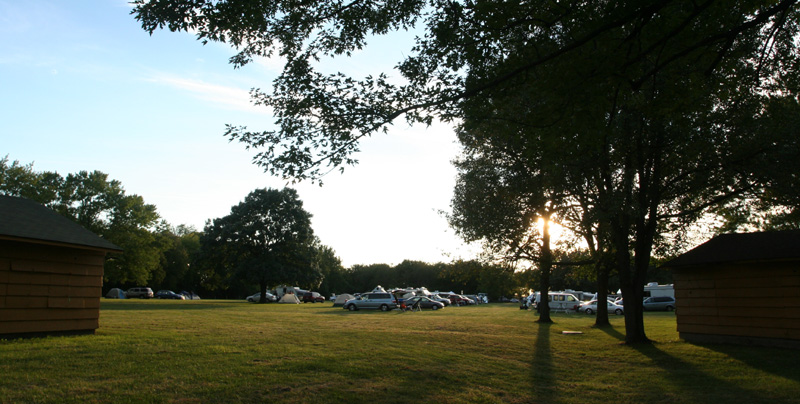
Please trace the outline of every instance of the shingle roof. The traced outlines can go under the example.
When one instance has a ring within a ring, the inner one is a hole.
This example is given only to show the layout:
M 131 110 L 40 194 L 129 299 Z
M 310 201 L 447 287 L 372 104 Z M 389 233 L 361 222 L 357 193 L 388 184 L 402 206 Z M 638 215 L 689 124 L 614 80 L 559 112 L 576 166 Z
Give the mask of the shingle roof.
M 0 238 L 33 242 L 63 244 L 85 248 L 118 251 L 122 251 L 122 249 L 65 217 L 33 201 L 19 197 L 0 195 Z
M 771 261 L 800 260 L 800 230 L 752 233 L 736 233 L 717 236 L 672 260 L 662 265 L 664 267 L 694 266 L 698 265 L 737 262 L 752 261 Z

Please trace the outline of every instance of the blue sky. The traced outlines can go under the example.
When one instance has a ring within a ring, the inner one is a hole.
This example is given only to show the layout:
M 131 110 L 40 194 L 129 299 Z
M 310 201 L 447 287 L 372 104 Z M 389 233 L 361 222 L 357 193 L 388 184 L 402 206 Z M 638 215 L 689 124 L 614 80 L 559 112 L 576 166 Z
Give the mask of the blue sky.
M 25 164 L 33 162 L 36 171 L 56 171 L 64 175 L 82 170 L 99 170 L 122 182 L 127 193 L 141 195 L 147 203 L 156 205 L 161 216 L 173 225 L 186 224 L 202 229 L 205 220 L 224 216 L 253 189 L 267 187 L 282 188 L 287 182 L 264 173 L 251 162 L 252 152 L 222 136 L 225 124 L 247 125 L 251 130 L 270 130 L 273 119 L 266 108 L 250 106 L 248 92 L 252 87 L 269 88 L 280 67 L 278 61 L 262 60 L 235 71 L 227 61 L 234 51 L 222 44 L 201 45 L 191 34 L 157 31 L 152 37 L 140 28 L 125 0 L 0 0 L 0 155 Z M 472 257 L 473 250 L 461 244 L 438 211 L 448 209 L 456 173 L 450 162 L 459 151 L 452 129 L 443 125 L 410 128 L 399 120 L 389 134 L 372 137 L 361 144 L 360 165 L 327 176 L 323 187 L 308 183 L 294 185 L 313 217 L 314 229 L 324 244 L 331 246 L 347 265 L 379 263 L 397 264 L 405 258 L 433 262 Z M 361 75 L 389 70 L 407 48 L 384 40 L 352 59 L 336 60 L 327 67 Z

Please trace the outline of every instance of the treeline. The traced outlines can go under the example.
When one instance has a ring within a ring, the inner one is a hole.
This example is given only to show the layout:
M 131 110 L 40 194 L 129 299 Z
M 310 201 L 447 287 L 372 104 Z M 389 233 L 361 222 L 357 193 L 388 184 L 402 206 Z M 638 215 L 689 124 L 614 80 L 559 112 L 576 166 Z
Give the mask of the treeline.
M 82 171 L 64 176 L 56 172 L 36 172 L 31 164 L 23 165 L 16 161 L 10 162 L 7 156 L 0 160 L 0 194 L 25 197 L 48 207 L 124 249 L 123 253 L 109 255 L 105 265 L 104 280 L 104 292 L 113 287 L 125 289 L 136 286 L 148 286 L 156 290 L 161 289 L 194 291 L 204 298 L 241 298 L 258 290 L 258 285 L 227 267 L 203 265 L 201 240 L 203 232 L 186 225 L 171 225 L 160 217 L 154 205 L 146 203 L 141 196 L 126 193 L 120 182 L 99 171 Z M 318 264 L 323 278 L 318 285 L 296 285 L 311 288 L 325 295 L 368 291 L 379 285 L 386 287 L 426 287 L 430 290 L 451 291 L 469 293 L 485 292 L 493 299 L 518 295 L 535 286 L 529 273 L 515 272 L 513 268 L 476 261 L 461 261 L 434 264 L 416 261 L 405 261 L 395 266 L 384 264 L 360 265 L 344 268 L 332 248 L 320 246 Z
M 0 160 L 0 194 L 27 198 L 46 206 L 124 249 L 123 254 L 109 254 L 104 270 L 104 283 L 109 287 L 129 287 L 143 285 L 153 285 L 158 288 L 179 289 L 193 289 L 203 282 L 201 277 L 190 271 L 191 262 L 199 247 L 199 235 L 193 228 L 181 225 L 173 226 L 160 218 L 154 205 L 146 203 L 141 196 L 126 193 L 120 182 L 99 171 L 82 171 L 63 176 L 56 172 L 33 170 L 33 164 L 22 165 L 17 161 L 10 162 L 7 156 Z

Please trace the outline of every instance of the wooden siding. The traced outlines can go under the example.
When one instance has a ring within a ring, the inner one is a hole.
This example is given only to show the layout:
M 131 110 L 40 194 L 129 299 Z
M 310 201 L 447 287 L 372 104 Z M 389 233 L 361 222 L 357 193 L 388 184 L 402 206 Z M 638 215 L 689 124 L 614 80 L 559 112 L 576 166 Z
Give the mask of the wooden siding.
M 678 332 L 682 335 L 712 335 L 769 339 L 800 340 L 800 262 L 785 263 L 776 263 L 715 265 L 701 268 L 673 268 L 677 313 Z
M 102 278 L 105 252 L 0 240 L 0 335 L 60 332 L 92 332 L 98 328 L 100 298 L 102 293 Z

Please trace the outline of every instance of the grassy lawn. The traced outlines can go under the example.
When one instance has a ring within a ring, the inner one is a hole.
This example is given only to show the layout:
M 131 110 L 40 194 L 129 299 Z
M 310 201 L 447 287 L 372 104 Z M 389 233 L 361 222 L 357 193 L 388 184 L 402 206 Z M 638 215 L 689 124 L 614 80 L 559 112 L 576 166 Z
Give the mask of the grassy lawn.
M 350 312 L 324 304 L 286 305 L 274 304 L 260 305 L 234 301 L 102 301 L 100 328 L 95 335 L 0 341 L 0 403 L 73 402 L 265 403 L 313 401 L 319 403 L 358 402 L 403 403 L 705 403 L 783 403 L 800 401 L 800 351 L 720 345 L 693 345 L 679 341 L 673 313 L 646 313 L 645 322 L 648 336 L 657 342 L 650 346 L 632 347 L 621 344 L 624 331 L 622 317 L 612 316 L 613 329 L 592 329 L 594 317 L 580 314 L 554 314 L 555 325 L 538 325 L 534 312 L 519 310 L 516 305 L 495 304 L 412 313 Z M 584 332 L 577 335 L 561 334 L 565 330 Z

